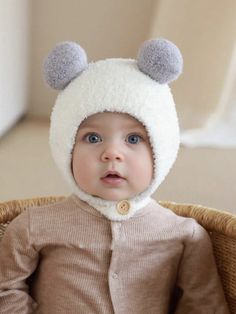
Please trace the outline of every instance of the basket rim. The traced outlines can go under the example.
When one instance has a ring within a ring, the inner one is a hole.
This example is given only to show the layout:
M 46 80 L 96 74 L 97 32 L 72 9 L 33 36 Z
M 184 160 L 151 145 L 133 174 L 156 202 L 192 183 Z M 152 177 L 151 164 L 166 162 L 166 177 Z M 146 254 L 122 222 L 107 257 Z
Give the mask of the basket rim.
M 179 203 L 167 201 L 159 201 L 159 204 L 162 206 L 170 209 L 178 215 L 194 219 L 201 225 L 206 229 L 211 232 L 215 232 L 220 233 L 226 236 L 236 239 L 236 215 L 230 212 L 209 207 L 197 204 Z

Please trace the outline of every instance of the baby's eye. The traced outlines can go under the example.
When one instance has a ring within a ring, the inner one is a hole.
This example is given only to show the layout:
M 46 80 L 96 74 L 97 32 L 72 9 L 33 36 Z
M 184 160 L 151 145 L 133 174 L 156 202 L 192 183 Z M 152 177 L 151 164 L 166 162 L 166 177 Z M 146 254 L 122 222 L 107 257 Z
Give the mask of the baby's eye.
M 85 138 L 88 143 L 97 143 L 102 141 L 102 140 L 101 136 L 95 133 L 93 133 L 86 135 L 86 136 Z
M 141 140 L 142 139 L 141 136 L 140 136 L 136 134 L 132 134 L 128 136 L 126 140 L 128 143 L 133 144 L 138 144 Z

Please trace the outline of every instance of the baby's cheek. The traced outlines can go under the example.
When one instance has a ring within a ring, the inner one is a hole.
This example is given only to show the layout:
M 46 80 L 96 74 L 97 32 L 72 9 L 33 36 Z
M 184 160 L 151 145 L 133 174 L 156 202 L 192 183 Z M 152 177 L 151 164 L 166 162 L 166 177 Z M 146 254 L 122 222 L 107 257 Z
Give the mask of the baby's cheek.
M 80 156 L 80 157 L 74 164 L 74 177 L 77 184 L 82 190 L 89 193 L 91 189 L 91 185 L 92 185 L 95 179 L 96 175 L 93 165 L 94 165 L 92 160 L 87 156 Z
M 139 177 L 142 178 L 143 185 L 146 186 L 150 185 L 151 181 L 152 183 L 153 175 L 153 163 L 152 159 L 150 155 L 147 155 L 146 158 L 141 159 L 138 166 L 139 169 L 138 170 Z
M 75 175 L 75 180 L 79 188 L 80 188 L 86 192 L 87 192 L 88 187 L 89 177 L 83 170 L 83 168 L 77 171 L 77 175 Z

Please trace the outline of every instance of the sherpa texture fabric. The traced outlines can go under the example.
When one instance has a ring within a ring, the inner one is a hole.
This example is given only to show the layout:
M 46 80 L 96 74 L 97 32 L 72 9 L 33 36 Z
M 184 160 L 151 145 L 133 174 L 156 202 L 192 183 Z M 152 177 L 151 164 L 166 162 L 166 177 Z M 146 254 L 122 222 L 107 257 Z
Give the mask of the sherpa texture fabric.
M 51 116 L 50 140 L 53 156 L 58 166 L 76 194 L 82 199 L 99 210 L 110 219 L 118 220 L 127 219 L 133 215 L 137 210 L 149 202 L 149 198 L 166 176 L 174 162 L 176 158 L 179 146 L 179 130 L 177 117 L 173 98 L 170 89 L 167 84 L 160 84 L 153 80 L 148 76 L 139 70 L 135 60 L 119 59 L 108 59 L 92 63 L 59 94 Z M 154 177 L 151 186 L 144 192 L 130 200 L 131 209 L 128 215 L 123 216 L 116 212 L 116 202 L 102 200 L 89 195 L 80 190 L 75 182 L 71 170 L 71 153 L 73 149 L 75 138 L 79 125 L 87 116 L 104 111 L 127 113 L 139 120 L 146 128 L 149 136 L 154 158 Z

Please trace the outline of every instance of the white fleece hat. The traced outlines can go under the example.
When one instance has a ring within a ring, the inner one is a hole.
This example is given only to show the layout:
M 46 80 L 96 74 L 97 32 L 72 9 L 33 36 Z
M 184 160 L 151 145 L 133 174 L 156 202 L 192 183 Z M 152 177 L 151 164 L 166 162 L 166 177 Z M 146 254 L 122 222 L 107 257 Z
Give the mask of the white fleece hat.
M 182 71 L 183 61 L 179 49 L 172 43 L 165 39 L 156 39 L 144 42 L 139 51 L 137 60 L 129 59 L 109 59 L 88 63 L 85 51 L 78 44 L 71 42 L 64 42 L 57 45 L 48 56 L 44 64 L 44 73 L 46 81 L 52 88 L 61 90 L 58 96 L 51 116 L 50 139 L 51 150 L 56 163 L 76 195 L 98 210 L 110 220 L 121 220 L 129 218 L 139 209 L 148 203 L 151 195 L 165 178 L 176 158 L 179 146 L 179 127 L 173 98 L 168 83 L 176 79 Z M 72 153 L 78 128 L 83 120 L 96 113 L 100 113 L 105 111 L 127 113 L 141 122 L 146 128 L 152 146 L 154 166 L 154 174 L 152 182 L 148 189 L 129 200 L 129 210 L 125 216 L 117 212 L 117 202 L 109 201 L 92 196 L 81 190 L 75 182 L 71 168 Z

